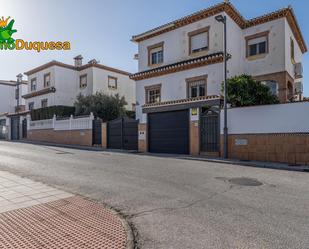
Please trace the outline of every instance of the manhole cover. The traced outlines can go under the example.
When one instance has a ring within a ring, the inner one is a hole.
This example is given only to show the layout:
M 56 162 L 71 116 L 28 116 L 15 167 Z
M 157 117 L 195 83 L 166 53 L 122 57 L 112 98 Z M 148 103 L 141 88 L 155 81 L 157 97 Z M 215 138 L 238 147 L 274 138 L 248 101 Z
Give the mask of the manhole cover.
M 259 186 L 263 185 L 263 183 L 255 179 L 251 178 L 240 177 L 242 178 L 232 178 L 228 181 L 231 183 L 236 185 L 247 186 Z

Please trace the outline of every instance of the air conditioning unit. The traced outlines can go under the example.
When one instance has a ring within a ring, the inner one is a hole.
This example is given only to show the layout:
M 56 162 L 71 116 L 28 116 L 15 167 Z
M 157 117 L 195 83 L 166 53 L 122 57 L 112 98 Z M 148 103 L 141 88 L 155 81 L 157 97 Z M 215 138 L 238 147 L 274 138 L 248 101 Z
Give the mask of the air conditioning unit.
M 303 68 L 302 63 L 298 63 L 294 64 L 294 70 L 295 78 L 302 78 L 303 76 Z
M 303 84 L 300 80 L 300 82 L 295 82 L 295 94 L 302 94 L 303 92 Z

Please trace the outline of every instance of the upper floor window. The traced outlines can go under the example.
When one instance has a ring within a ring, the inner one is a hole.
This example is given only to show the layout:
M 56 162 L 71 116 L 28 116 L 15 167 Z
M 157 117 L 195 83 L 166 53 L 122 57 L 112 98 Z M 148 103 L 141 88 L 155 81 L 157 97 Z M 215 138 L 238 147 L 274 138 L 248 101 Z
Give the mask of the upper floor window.
M 292 63 L 295 63 L 295 52 L 294 41 L 291 37 L 290 41 L 291 59 Z
M 163 63 L 164 49 L 164 43 L 162 42 L 148 47 L 148 62 L 149 66 L 153 65 L 157 65 Z
M 161 84 L 157 85 L 156 85 L 145 87 L 146 93 L 146 103 L 149 104 L 157 103 L 161 102 Z
M 272 95 L 278 96 L 278 83 L 276 81 L 270 80 L 264 80 L 266 81 L 261 81 L 261 84 L 268 86 Z
M 48 107 L 48 100 L 47 99 L 43 99 L 42 101 L 41 99 L 41 107 L 43 108 Z
M 200 77 L 196 77 L 185 80 L 187 81 L 188 89 L 188 98 L 191 98 L 202 97 L 206 96 L 207 84 L 207 76 L 198 76 Z
M 192 32 L 188 33 L 189 39 L 189 53 L 192 54 L 208 50 L 209 48 L 209 27 L 204 27 L 206 28 L 199 29 Z
M 267 54 L 269 50 L 269 41 L 268 36 L 269 32 L 268 31 L 266 32 L 261 33 L 246 37 L 246 55 L 247 57 L 259 55 L 263 54 Z
M 108 76 L 108 87 L 112 89 L 117 89 L 117 78 L 116 77 Z
M 50 85 L 50 73 L 46 74 L 44 76 L 44 87 L 49 87 Z
M 28 105 L 29 112 L 30 111 L 34 109 L 34 102 L 30 102 Z
M 36 91 L 36 89 L 37 83 L 36 78 L 32 78 L 34 79 L 31 79 L 30 88 L 31 86 L 31 91 Z
M 81 89 L 87 87 L 87 75 L 85 74 L 86 75 L 81 75 L 80 78 L 80 87 Z

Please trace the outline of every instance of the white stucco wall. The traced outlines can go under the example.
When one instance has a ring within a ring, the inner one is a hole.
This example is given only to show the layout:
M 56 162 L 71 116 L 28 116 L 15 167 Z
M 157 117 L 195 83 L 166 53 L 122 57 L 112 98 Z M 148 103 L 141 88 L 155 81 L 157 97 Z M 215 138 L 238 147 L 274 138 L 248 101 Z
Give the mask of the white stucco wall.
M 29 76 L 28 91 L 31 92 L 31 79 L 36 78 L 37 80 L 37 91 L 44 89 L 44 74 L 50 73 L 51 81 L 50 87 L 56 87 L 56 92 L 30 98 L 26 100 L 26 108 L 28 111 L 29 103 L 34 102 L 34 109 L 41 108 L 41 101 L 44 99 L 48 99 L 48 106 L 58 105 L 73 106 L 77 96 L 80 94 L 85 95 L 90 95 L 98 91 L 102 91 L 108 94 L 114 94 L 119 93 L 120 95 L 125 97 L 128 103 L 127 108 L 132 111 L 132 104 L 135 103 L 135 82 L 129 79 L 129 76 L 122 74 L 116 73 L 103 69 L 94 67 L 90 67 L 80 71 L 58 66 L 53 66 Z M 108 88 L 108 75 L 117 77 L 118 81 L 118 86 L 116 90 L 112 90 Z M 87 87 L 80 89 L 80 75 L 87 75 Z
M 127 102 L 128 103 L 126 107 L 128 110 L 132 110 L 132 104 L 136 104 L 135 91 L 135 81 L 132 80 L 126 75 L 98 68 L 93 68 L 93 93 L 98 92 L 103 92 L 107 94 L 113 95 L 118 94 L 121 96 L 124 96 Z M 117 89 L 112 89 L 108 87 L 108 76 L 116 77 L 117 79 Z
M 186 79 L 198 76 L 207 75 L 207 95 L 220 95 L 221 91 L 221 85 L 223 80 L 222 63 L 218 63 L 220 64 L 215 64 L 184 71 L 143 80 L 137 81 L 136 86 L 137 105 L 136 112 L 137 119 L 141 122 L 146 122 L 146 115 L 142 113 L 142 107 L 145 103 L 145 87 L 158 84 L 162 84 L 161 93 L 161 101 L 165 101 L 183 99 L 187 98 L 187 86 Z
M 246 57 L 246 44 L 245 39 L 242 40 L 242 48 L 241 52 L 242 56 L 242 62 L 244 65 L 244 73 L 255 76 L 285 71 L 285 24 L 285 19 L 281 18 L 276 20 L 259 25 L 251 27 L 247 29 L 243 30 L 243 38 L 247 36 L 252 35 L 266 31 L 269 31 L 269 53 L 263 58 L 258 59 L 254 60 L 248 60 Z
M 286 50 L 285 57 L 285 66 L 288 73 L 293 77 L 294 77 L 294 66 L 291 59 L 291 48 L 290 39 L 292 38 L 294 42 L 294 54 L 295 62 L 297 63 L 302 62 L 302 58 L 303 56 L 300 48 L 298 42 L 297 42 L 288 22 L 285 19 L 285 52 Z
M 19 100 L 19 104 L 22 105 L 26 105 L 26 101 L 23 97 L 22 99 L 22 96 L 28 93 L 28 85 L 26 84 L 21 84 L 19 88 L 20 88 Z
M 140 42 L 138 46 L 139 60 L 139 71 L 144 71 L 149 69 L 148 64 L 148 51 L 147 47 L 164 41 L 164 61 L 162 65 L 165 65 L 184 60 L 189 59 L 195 57 L 189 54 L 189 40 L 188 33 L 195 30 L 206 27 L 210 26 L 209 35 L 209 54 L 221 51 L 223 50 L 223 31 L 222 24 L 217 22 L 214 17 L 210 17 L 199 21 L 182 27 L 174 30 L 170 32 L 164 33 L 144 41 Z
M 0 84 L 0 114 L 7 113 L 5 112 L 13 113 L 15 110 L 15 86 Z
M 294 103 L 271 105 L 236 108 L 228 109 L 228 130 L 229 134 L 250 134 L 273 133 L 292 133 L 309 132 L 309 102 L 296 102 Z M 221 121 L 223 121 L 224 112 L 222 110 L 221 115 Z M 221 134 L 223 134 L 223 122 L 221 122 Z

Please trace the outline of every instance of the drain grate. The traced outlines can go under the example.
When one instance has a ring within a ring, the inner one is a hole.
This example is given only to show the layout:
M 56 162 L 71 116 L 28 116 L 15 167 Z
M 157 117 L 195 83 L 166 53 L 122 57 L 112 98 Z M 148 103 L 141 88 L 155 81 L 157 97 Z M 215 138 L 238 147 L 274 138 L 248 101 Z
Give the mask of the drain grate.
M 37 249 L 42 248 L 48 249 L 63 248 L 69 249 L 92 248 L 124 249 L 126 242 L 126 234 L 121 222 L 110 210 L 104 208 L 102 205 L 92 202 L 80 197 L 69 198 L 12 211 L 0 214 L 0 248 L 11 249 L 22 248 L 29 249 L 33 248 Z
M 256 179 L 242 177 L 240 178 L 233 178 L 229 179 L 229 182 L 236 185 L 245 186 L 260 186 L 264 184 Z

